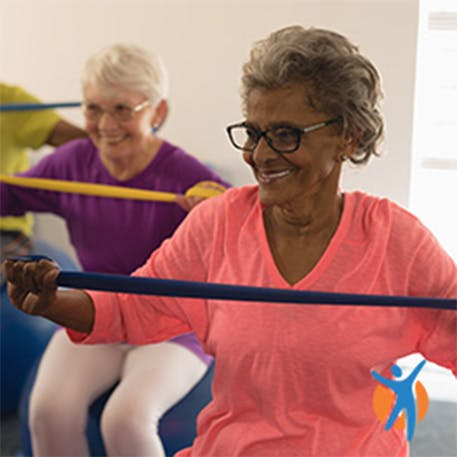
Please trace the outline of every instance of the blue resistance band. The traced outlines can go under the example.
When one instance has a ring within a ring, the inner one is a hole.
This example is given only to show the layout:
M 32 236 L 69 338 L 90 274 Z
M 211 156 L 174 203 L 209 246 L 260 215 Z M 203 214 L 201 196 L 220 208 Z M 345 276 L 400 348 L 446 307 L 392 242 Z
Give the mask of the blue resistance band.
M 418 297 L 350 294 L 304 291 L 245 286 L 153 278 L 135 277 L 120 275 L 61 271 L 57 278 L 58 285 L 73 288 L 147 295 L 170 296 L 189 298 L 197 298 L 242 301 L 300 304 L 318 304 L 360 306 L 409 307 L 457 310 L 457 299 Z
M 64 102 L 62 103 L 40 103 L 6 104 L 0 104 L 0 112 L 28 111 L 39 110 L 43 110 L 61 108 L 67 108 L 80 107 L 82 102 Z
M 168 296 L 191 298 L 218 299 L 223 300 L 279 303 L 363 306 L 402 307 L 442 309 L 447 310 L 457 310 L 457 298 L 452 299 L 421 297 L 351 294 L 291 290 L 199 282 L 141 277 L 134 277 L 123 275 L 61 271 L 57 277 L 57 285 L 65 287 L 112 292 L 118 292 L 145 295 Z M 53 260 L 45 256 L 10 257 L 9 260 L 34 261 L 42 259 Z

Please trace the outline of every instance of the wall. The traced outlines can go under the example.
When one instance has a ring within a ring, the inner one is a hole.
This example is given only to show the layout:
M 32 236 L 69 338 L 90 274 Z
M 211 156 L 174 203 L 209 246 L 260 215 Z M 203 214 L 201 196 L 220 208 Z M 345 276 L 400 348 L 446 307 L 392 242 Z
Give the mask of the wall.
M 0 0 L 0 67 L 3 80 L 24 86 L 47 102 L 80 100 L 79 77 L 82 66 L 87 57 L 100 48 L 114 42 L 134 42 L 161 54 L 169 70 L 171 83 L 170 113 L 162 134 L 213 165 L 236 185 L 252 182 L 249 172 L 239 159 L 239 153 L 229 145 L 224 129 L 226 125 L 241 118 L 238 90 L 241 64 L 245 61 L 252 43 L 277 28 L 295 23 L 331 28 L 349 36 L 378 67 L 383 75 L 385 98 L 383 107 L 387 124 L 387 133 L 383 159 L 377 159 L 362 169 L 347 169 L 342 178 L 345 189 L 360 188 L 370 192 L 387 196 L 406 206 L 408 202 L 411 153 L 411 136 L 417 20 L 417 0 L 151 0 Z M 37 224 L 38 235 L 52 240 L 54 244 L 70 249 L 62 225 L 54 218 L 39 216 Z M 78 110 L 66 110 L 61 113 L 81 125 L 82 118 Z

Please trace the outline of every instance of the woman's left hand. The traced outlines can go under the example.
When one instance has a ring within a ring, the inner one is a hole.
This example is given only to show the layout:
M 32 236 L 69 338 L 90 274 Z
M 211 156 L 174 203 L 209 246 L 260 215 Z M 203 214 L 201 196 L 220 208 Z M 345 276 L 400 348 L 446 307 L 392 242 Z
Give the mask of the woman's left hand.
M 202 201 L 210 197 L 222 194 L 226 190 L 224 186 L 216 182 L 210 181 L 203 181 L 198 183 L 187 191 L 185 195 L 177 195 L 175 201 L 178 205 L 182 207 L 184 210 L 189 211 L 192 209 Z

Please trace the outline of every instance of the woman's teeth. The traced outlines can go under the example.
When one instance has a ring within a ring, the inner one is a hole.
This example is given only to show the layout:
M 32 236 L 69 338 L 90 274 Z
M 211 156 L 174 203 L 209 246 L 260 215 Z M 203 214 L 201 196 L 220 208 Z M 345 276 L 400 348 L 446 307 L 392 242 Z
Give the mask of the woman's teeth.
M 109 137 L 105 137 L 103 138 L 105 142 L 106 142 L 109 144 L 116 144 L 122 141 L 125 137 L 124 134 L 123 136 Z
M 286 169 L 288 170 L 276 171 L 258 171 L 257 175 L 258 175 L 259 180 L 263 183 L 268 183 L 274 180 L 277 180 L 285 177 L 292 173 L 294 171 L 291 169 Z

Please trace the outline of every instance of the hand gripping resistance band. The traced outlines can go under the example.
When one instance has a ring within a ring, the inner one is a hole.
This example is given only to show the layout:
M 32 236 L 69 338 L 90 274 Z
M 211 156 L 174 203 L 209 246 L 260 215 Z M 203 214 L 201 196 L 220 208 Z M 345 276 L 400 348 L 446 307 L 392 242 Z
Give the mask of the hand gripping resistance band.
M 155 278 L 135 277 L 123 275 L 61 271 L 56 278 L 59 286 L 72 288 L 146 295 L 169 296 L 188 298 L 198 298 L 243 301 L 297 304 L 309 304 L 365 306 L 428 308 L 448 310 L 457 310 L 457 298 L 450 299 L 426 297 L 392 296 L 380 295 L 331 293 L 327 292 L 293 290 L 199 282 Z M 54 261 L 49 257 L 41 255 L 33 255 L 29 256 L 9 257 L 8 260 L 28 262 L 44 259 Z
M 82 102 L 64 102 L 62 103 L 28 103 L 0 104 L 0 112 L 30 111 L 35 110 L 43 110 L 61 108 L 67 108 L 80 107 Z
M 297 304 L 320 304 L 360 306 L 409 307 L 457 310 L 457 299 L 374 295 L 348 294 L 311 291 L 303 291 L 210 283 L 116 275 L 61 271 L 57 278 L 58 285 L 73 288 L 147 295 L 170 296 L 189 298 L 198 298 L 243 301 L 284 303 Z
M 166 192 L 149 190 L 82 182 L 73 182 L 61 180 L 14 176 L 4 175 L 0 174 L 0 182 L 13 185 L 29 188 L 78 194 L 105 197 L 152 201 L 171 202 L 175 201 L 177 194 Z M 226 190 L 223 186 L 214 182 L 203 181 L 190 188 L 185 194 L 186 197 L 194 196 L 206 198 L 218 195 Z M 204 183 L 209 183 L 212 187 L 204 187 Z

